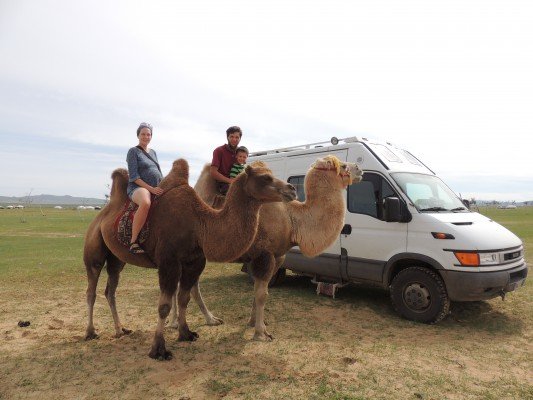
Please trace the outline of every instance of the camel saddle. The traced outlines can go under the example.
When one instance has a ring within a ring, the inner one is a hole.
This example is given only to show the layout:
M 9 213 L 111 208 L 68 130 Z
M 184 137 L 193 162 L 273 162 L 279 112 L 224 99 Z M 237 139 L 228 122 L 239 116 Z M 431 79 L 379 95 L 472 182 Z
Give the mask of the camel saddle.
M 133 218 L 138 207 L 134 202 L 129 199 L 126 202 L 122 211 L 115 220 L 115 230 L 118 242 L 126 247 L 130 246 L 132 231 Z M 141 245 L 148 238 L 149 230 L 149 221 L 152 207 L 155 205 L 153 200 L 146 221 L 139 234 L 137 242 Z

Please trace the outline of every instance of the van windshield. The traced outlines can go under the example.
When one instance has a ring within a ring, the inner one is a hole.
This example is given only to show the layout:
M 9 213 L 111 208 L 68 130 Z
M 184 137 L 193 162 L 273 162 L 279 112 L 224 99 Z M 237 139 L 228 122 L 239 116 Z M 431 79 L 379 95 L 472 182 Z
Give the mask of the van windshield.
M 393 173 L 391 175 L 419 212 L 455 212 L 468 211 L 462 202 L 450 188 L 439 178 L 435 176 L 415 173 Z

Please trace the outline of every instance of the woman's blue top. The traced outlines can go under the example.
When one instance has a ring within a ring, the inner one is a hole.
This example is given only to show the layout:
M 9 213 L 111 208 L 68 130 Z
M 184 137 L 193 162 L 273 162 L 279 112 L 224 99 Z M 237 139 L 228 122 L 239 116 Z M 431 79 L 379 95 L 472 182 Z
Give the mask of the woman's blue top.
M 155 163 L 146 156 L 142 150 L 137 147 L 133 147 L 129 149 L 127 156 L 127 160 L 129 177 L 129 181 L 127 189 L 127 193 L 130 198 L 135 190 L 140 187 L 133 182 L 139 178 L 151 186 L 156 187 L 162 179 L 162 175 Z M 158 159 L 156 153 L 152 148 L 148 152 L 153 159 L 158 162 Z

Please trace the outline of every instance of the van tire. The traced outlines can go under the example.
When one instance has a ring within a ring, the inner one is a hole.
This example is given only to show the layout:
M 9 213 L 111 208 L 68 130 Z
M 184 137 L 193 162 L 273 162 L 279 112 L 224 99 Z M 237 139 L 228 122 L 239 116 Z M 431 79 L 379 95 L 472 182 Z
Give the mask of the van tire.
M 394 278 L 390 287 L 390 295 L 393 306 L 397 313 L 404 318 L 418 322 L 433 324 L 438 322 L 444 318 L 449 312 L 450 302 L 443 280 L 438 273 L 428 268 L 420 267 L 409 267 L 399 272 Z

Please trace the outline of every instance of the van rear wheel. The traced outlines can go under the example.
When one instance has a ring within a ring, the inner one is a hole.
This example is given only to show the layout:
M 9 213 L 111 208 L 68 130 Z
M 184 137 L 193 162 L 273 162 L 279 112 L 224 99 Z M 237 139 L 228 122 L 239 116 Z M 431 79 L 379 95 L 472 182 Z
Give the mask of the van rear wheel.
M 394 308 L 399 315 L 410 320 L 431 324 L 437 323 L 441 320 L 449 313 L 450 301 L 443 281 L 437 272 L 427 268 L 419 267 L 410 267 L 403 270 L 395 276 L 390 287 L 390 294 L 392 303 Z

